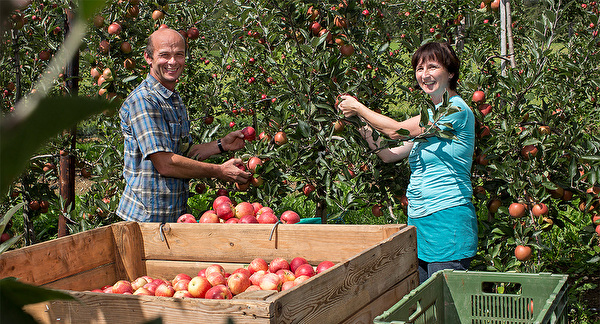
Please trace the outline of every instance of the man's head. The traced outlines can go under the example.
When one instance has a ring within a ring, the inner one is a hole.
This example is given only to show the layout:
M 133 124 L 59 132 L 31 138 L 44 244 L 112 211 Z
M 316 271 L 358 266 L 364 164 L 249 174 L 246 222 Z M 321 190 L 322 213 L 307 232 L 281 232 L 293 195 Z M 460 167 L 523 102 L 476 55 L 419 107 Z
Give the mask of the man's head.
M 150 66 L 150 74 L 159 81 L 162 85 L 171 90 L 174 90 L 177 80 L 182 73 L 185 66 L 185 58 L 186 46 L 185 39 L 175 30 L 167 28 L 160 28 L 154 32 L 149 36 L 147 46 L 144 55 L 145 60 Z

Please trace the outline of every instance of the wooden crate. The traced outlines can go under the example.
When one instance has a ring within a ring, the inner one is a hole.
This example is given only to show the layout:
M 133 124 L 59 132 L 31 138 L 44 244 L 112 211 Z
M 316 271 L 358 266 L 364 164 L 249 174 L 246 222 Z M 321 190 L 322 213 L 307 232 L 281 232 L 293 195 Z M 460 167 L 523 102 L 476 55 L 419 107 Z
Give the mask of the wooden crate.
M 141 323 L 160 317 L 164 323 L 225 323 L 229 319 L 239 323 L 371 323 L 375 317 L 393 305 L 418 285 L 416 243 L 416 232 L 414 227 L 403 225 L 352 225 L 298 224 L 273 226 L 260 224 L 165 224 L 161 236 L 158 223 L 119 222 L 115 224 L 0 254 L 0 277 L 14 276 L 24 282 L 65 291 L 80 300 L 76 302 L 54 301 L 27 306 L 26 310 L 42 323 Z M 268 261 L 278 256 L 290 260 L 298 255 L 314 265 L 326 259 L 337 263 L 328 271 L 313 277 L 292 289 L 281 292 L 260 291 L 241 294 L 230 300 L 215 300 L 93 293 L 88 291 L 123 279 L 132 280 L 142 275 L 170 279 L 181 272 L 194 276 L 199 269 L 218 262 L 228 271 L 244 266 L 258 256 Z

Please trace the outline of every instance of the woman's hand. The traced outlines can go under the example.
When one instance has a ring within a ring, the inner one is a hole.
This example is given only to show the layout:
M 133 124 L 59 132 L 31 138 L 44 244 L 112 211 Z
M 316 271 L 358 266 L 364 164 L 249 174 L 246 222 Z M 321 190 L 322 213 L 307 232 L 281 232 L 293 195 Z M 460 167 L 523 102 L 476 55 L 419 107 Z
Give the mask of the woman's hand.
M 337 106 L 344 115 L 345 117 L 349 117 L 357 115 L 361 116 L 361 111 L 367 107 L 362 104 L 356 98 L 350 95 L 345 94 L 338 97 L 340 101 Z

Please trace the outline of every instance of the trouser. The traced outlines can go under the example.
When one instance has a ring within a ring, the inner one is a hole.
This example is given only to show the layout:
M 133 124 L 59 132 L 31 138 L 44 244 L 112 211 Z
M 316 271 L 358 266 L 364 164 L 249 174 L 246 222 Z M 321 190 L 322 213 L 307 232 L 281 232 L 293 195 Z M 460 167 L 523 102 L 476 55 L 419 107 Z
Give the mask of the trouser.
M 448 269 L 461 270 L 468 270 L 473 257 L 463 259 L 451 261 L 441 262 L 427 262 L 419 259 L 419 272 L 420 284 L 422 283 L 430 277 L 436 272 L 440 270 Z

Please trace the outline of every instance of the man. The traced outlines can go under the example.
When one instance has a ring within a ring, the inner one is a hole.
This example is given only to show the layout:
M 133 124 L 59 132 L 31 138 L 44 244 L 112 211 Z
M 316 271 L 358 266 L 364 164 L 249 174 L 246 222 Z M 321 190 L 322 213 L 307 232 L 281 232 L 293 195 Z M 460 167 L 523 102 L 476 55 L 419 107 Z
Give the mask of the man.
M 126 184 L 117 212 L 118 216 L 126 220 L 146 222 L 173 222 L 186 211 L 189 188 L 189 178 L 216 178 L 226 181 L 245 183 L 250 179 L 251 174 L 238 168 L 242 161 L 238 159 L 231 159 L 220 165 L 201 161 L 215 154 L 244 148 L 243 134 L 239 131 L 231 132 L 221 139 L 208 143 L 191 145 L 190 124 L 187 111 L 175 89 L 176 83 L 184 68 L 186 47 L 185 41 L 179 33 L 169 28 L 160 28 L 149 36 L 144 57 L 150 68 L 150 72 L 144 81 L 127 97 L 120 110 L 121 125 L 124 136 L 124 168 L 123 172 Z

